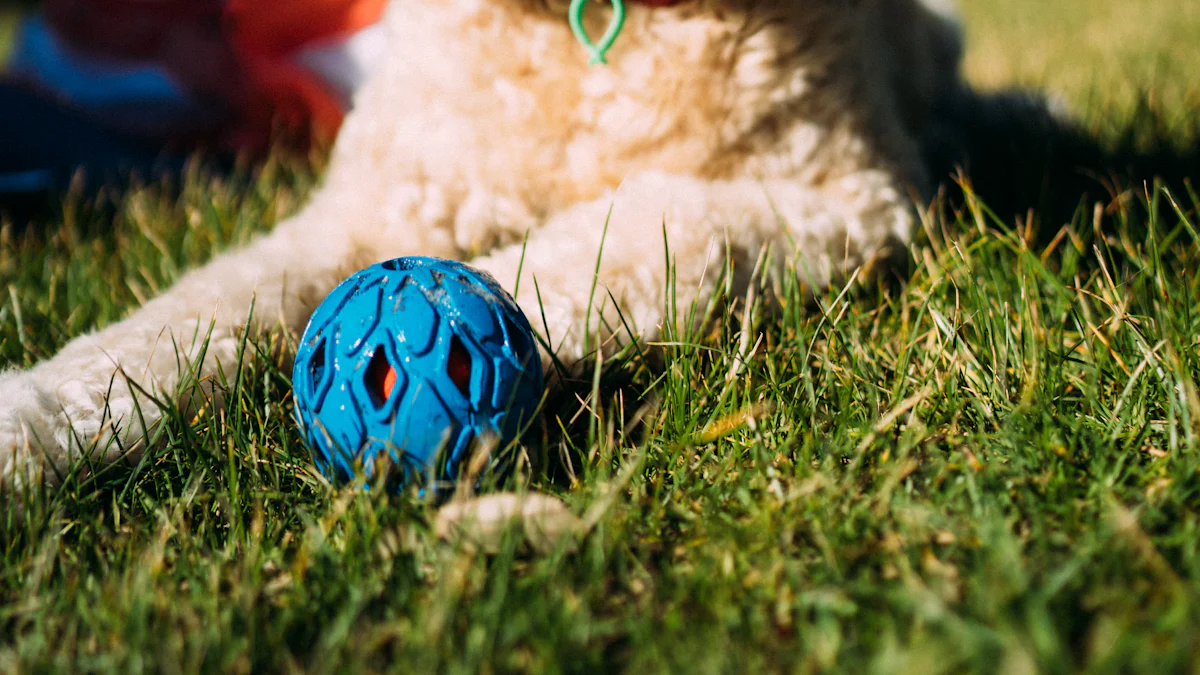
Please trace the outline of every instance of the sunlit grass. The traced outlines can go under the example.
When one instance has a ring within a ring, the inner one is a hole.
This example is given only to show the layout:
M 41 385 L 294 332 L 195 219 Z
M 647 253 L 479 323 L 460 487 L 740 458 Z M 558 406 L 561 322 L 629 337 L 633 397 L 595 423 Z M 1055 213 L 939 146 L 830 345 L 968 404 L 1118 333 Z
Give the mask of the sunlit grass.
M 16 8 L 8 7 L 4 7 L 0 9 L 0 70 L 6 62 L 14 46 L 15 31 L 20 14 Z
M 1044 89 L 1063 95 L 1070 104 L 1084 114 L 1104 113 L 1108 107 L 1126 111 L 1146 96 L 1162 103 L 1168 109 L 1195 108 L 1200 101 L 1200 16 L 1200 4 L 1189 0 L 1156 0 L 1149 2 L 1130 2 L 1122 0 L 1066 0 L 1062 2 L 959 0 L 967 36 L 966 73 L 969 79 L 983 87 L 1006 87 L 1016 84 Z

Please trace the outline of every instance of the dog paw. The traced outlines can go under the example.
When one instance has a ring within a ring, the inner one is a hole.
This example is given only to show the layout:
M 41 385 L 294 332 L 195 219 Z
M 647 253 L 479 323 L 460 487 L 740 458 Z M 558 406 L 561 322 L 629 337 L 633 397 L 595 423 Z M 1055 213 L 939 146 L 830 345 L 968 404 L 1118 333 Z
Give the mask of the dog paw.
M 5 486 L 14 486 L 19 490 L 42 473 L 42 459 L 46 453 L 46 447 L 54 445 L 56 420 L 51 412 L 51 399 L 44 390 L 38 387 L 29 372 L 11 372 L 0 375 L 0 456 L 0 478 Z
M 501 550 L 505 536 L 512 532 L 522 537 L 522 541 L 539 553 L 549 553 L 558 546 L 573 547 L 576 539 L 585 529 L 582 523 L 560 499 L 537 493 L 523 494 L 502 493 L 449 503 L 437 512 L 434 522 L 434 532 L 440 539 L 455 540 L 477 547 L 486 553 L 495 554 Z
M 61 482 L 64 477 L 80 468 L 107 465 L 127 454 L 115 431 L 141 429 L 136 404 L 127 386 L 110 378 L 104 386 L 80 377 L 80 373 L 66 374 L 44 367 L 0 375 L 0 482 L 19 491 L 36 482 L 43 481 L 52 486 Z M 143 434 L 135 433 L 132 437 L 141 438 Z

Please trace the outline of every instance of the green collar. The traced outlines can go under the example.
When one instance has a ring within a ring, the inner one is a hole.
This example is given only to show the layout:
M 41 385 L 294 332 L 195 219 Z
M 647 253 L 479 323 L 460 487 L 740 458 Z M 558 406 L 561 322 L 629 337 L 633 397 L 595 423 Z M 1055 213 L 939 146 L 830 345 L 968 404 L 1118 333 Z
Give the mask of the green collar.
M 598 44 L 594 44 L 587 34 L 582 24 L 583 14 L 587 0 L 572 0 L 569 12 L 569 20 L 571 28 L 577 39 L 583 46 L 590 56 L 589 65 L 606 64 L 605 54 L 611 47 L 617 38 L 623 26 L 625 15 L 625 9 L 623 0 L 610 0 L 613 10 L 613 16 L 606 30 Z

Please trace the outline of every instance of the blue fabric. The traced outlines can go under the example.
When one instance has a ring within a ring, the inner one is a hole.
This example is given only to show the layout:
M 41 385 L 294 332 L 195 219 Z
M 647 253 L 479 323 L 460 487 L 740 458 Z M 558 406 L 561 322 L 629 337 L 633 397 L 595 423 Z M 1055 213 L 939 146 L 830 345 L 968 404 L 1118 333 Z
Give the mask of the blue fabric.
M 5 194 L 64 190 L 78 171 L 83 170 L 85 190 L 109 183 L 123 183 L 134 175 L 148 181 L 165 171 L 174 172 L 182 170 L 183 158 L 163 155 L 155 145 L 119 134 L 100 126 L 92 120 L 18 84 L 0 81 L 0 202 Z
M 31 84 L 109 127 L 146 137 L 176 134 L 214 123 L 224 114 L 224 109 L 215 104 L 198 102 L 183 89 L 166 70 L 154 64 L 118 61 L 72 50 L 59 39 L 40 17 L 34 16 L 24 21 L 17 33 L 17 43 L 7 66 L 8 76 Z

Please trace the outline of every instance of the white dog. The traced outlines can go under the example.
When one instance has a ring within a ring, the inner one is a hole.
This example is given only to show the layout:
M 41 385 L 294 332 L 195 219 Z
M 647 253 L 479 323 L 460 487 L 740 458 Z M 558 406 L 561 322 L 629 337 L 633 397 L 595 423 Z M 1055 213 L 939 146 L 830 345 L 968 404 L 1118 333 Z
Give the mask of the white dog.
M 568 27 L 566 0 L 400 0 L 388 10 L 389 51 L 343 126 L 324 185 L 302 211 L 241 250 L 230 251 L 192 273 L 124 321 L 73 341 L 56 356 L 26 371 L 0 374 L 0 477 L 18 484 L 66 470 L 86 451 L 107 462 L 139 449 L 159 414 L 147 391 L 175 401 L 184 369 L 203 352 L 202 376 L 235 366 L 243 331 L 284 325 L 297 332 L 326 293 L 350 272 L 382 259 L 414 254 L 459 258 L 488 271 L 511 290 L 521 269 L 519 302 L 538 328 L 543 327 L 532 278 L 540 290 L 550 341 L 565 362 L 583 356 L 584 327 L 605 324 L 585 315 L 607 221 L 598 280 L 642 339 L 653 338 L 662 320 L 669 245 L 681 306 L 711 291 L 705 279 L 725 258 L 752 259 L 765 244 L 795 254 L 816 283 L 825 283 L 884 252 L 903 251 L 915 227 L 913 200 L 927 198 L 934 187 L 921 155 L 934 110 L 964 91 L 958 76 L 960 33 L 945 8 L 931 0 L 631 0 L 626 23 L 604 66 L 592 66 Z M 592 36 L 603 32 L 611 10 L 593 2 L 585 22 Z M 611 326 L 621 326 L 611 302 L 597 309 Z M 255 326 L 244 325 L 252 307 Z

